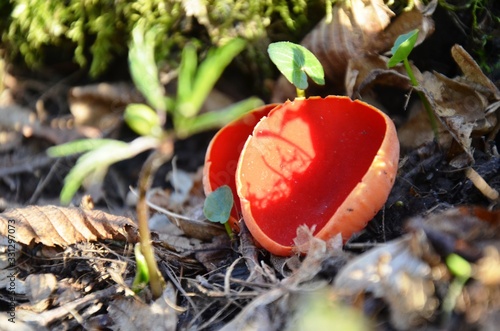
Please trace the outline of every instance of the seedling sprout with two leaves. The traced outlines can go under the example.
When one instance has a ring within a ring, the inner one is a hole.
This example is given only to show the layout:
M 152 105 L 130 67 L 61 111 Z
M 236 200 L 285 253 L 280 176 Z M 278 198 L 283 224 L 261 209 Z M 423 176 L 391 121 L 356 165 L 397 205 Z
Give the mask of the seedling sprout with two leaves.
M 405 34 L 399 36 L 396 40 L 393 47 L 391 49 L 392 56 L 389 60 L 387 65 L 390 69 L 402 62 L 410 79 L 412 86 L 416 87 L 420 86 L 409 63 L 408 57 L 414 47 L 418 37 L 419 30 L 415 29 Z M 416 91 L 423 104 L 426 111 L 436 140 L 438 139 L 438 129 L 437 122 L 429 102 L 421 91 Z
M 323 67 L 313 53 L 303 46 L 289 42 L 276 42 L 270 44 L 268 48 L 268 53 L 272 61 L 283 75 L 296 87 L 297 97 L 305 97 L 305 90 L 308 86 L 308 77 L 320 86 L 325 84 Z

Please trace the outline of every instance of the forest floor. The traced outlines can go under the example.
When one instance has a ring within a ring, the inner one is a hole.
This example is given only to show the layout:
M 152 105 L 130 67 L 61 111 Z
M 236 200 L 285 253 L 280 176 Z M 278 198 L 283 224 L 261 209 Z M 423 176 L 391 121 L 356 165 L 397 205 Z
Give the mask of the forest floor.
M 139 173 L 148 153 L 112 165 L 100 185 L 83 187 L 73 200 L 74 207 L 60 206 L 59 197 L 65 178 L 78 157 L 51 158 L 45 153 L 49 147 L 80 138 L 107 137 L 130 142 L 136 135 L 123 123 L 123 110 L 128 103 L 144 101 L 128 78 L 118 75 L 105 81 L 89 81 L 84 71 L 60 72 L 63 66 L 42 68 L 35 72 L 11 64 L 4 69 L 3 88 L 0 100 L 0 215 L 3 252 L 0 267 L 0 330 L 333 330 L 496 330 L 500 313 L 500 213 L 498 209 L 500 182 L 500 157 L 497 151 L 500 103 L 498 57 L 500 45 L 499 9 L 493 7 L 481 18 L 491 37 L 479 57 L 472 33 L 458 32 L 457 19 L 464 21 L 468 18 L 452 16 L 439 7 L 406 22 L 416 23 L 427 37 L 410 56 L 422 85 L 421 91 L 430 99 L 439 124 L 439 140 L 434 137 L 423 107 L 402 70 L 382 70 L 371 57 L 353 57 L 345 43 L 330 55 L 345 66 L 340 74 L 326 65 L 328 83 L 325 88 L 311 88 L 310 95 L 344 94 L 375 104 L 395 121 L 401 146 L 398 174 L 386 204 L 367 226 L 342 245 L 337 237 L 325 242 L 315 238 L 304 228 L 298 233 L 313 242 L 307 256 L 277 257 L 256 246 L 245 228 L 231 241 L 223 228 L 203 221 L 203 193 L 202 172 L 206 149 L 215 131 L 206 132 L 175 142 L 175 158 L 160 168 L 148 193 L 154 249 L 166 286 L 162 296 L 154 300 L 148 287 L 136 294 L 130 289 L 136 270 L 134 247 L 137 237 L 135 192 Z M 226 72 L 211 97 L 216 107 L 242 96 L 234 94 L 234 86 L 241 86 L 239 73 Z M 282 80 L 261 83 L 275 88 L 259 95 L 265 102 L 282 102 L 294 95 Z M 82 238 L 67 229 L 70 222 L 83 231 Z M 303 42 L 314 51 L 317 41 Z M 452 48 L 459 43 L 465 48 Z

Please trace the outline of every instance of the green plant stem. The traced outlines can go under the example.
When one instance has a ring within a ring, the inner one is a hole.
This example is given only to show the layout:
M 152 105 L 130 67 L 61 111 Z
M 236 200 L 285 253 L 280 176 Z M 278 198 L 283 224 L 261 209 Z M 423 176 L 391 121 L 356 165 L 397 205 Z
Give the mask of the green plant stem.
M 225 228 L 231 240 L 235 239 L 234 238 L 234 234 L 229 224 L 229 222 L 225 222 L 224 225 Z
M 147 264 L 150 277 L 150 285 L 152 294 L 155 299 L 162 295 L 165 282 L 160 272 L 159 272 L 152 245 L 149 227 L 149 210 L 147 204 L 146 194 L 151 186 L 155 172 L 166 160 L 170 159 L 173 153 L 173 142 L 170 137 L 164 138 L 159 147 L 148 157 L 141 170 L 138 183 L 138 194 L 139 196 L 136 209 L 139 228 L 141 250 Z
M 306 94 L 305 96 L 305 90 L 297 88 L 296 89 L 296 93 L 298 98 L 305 98 Z
M 458 299 L 465 285 L 469 278 L 467 277 L 456 277 L 451 283 L 448 289 L 448 292 L 445 297 L 442 305 L 443 317 L 441 322 L 443 326 L 447 326 L 454 308 L 455 308 Z
M 437 125 L 436 119 L 432 110 L 429 102 L 425 96 L 421 91 L 417 91 L 417 93 L 423 104 L 428 116 L 434 135 L 435 139 L 438 140 L 439 138 L 438 126 Z M 415 77 L 408 60 L 406 57 L 403 61 L 404 66 L 407 72 L 411 82 L 412 86 L 417 87 L 419 86 L 419 84 Z

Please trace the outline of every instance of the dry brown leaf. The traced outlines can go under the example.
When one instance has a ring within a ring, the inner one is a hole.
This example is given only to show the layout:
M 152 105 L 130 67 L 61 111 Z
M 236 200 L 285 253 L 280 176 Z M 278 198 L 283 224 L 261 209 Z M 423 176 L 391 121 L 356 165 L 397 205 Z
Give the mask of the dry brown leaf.
M 427 143 L 434 140 L 434 134 L 428 116 L 422 103 L 420 102 L 415 102 L 409 107 L 408 111 L 409 115 L 407 120 L 398 128 L 398 137 L 401 147 L 405 149 L 414 149 Z M 439 140 L 439 146 L 449 146 L 452 140 L 451 136 L 445 128 L 437 121 Z
M 326 286 L 326 281 L 316 280 L 315 278 L 321 270 L 324 262 L 328 259 L 337 256 L 341 256 L 344 254 L 341 248 L 341 238 L 336 237 L 326 242 L 320 239 L 314 237 L 311 230 L 305 226 L 302 226 L 297 229 L 297 241 L 302 248 L 307 248 L 308 252 L 302 263 L 298 269 L 294 271 L 292 275 L 283 279 L 280 283 L 258 296 L 247 305 L 243 309 L 237 316 L 223 327 L 220 331 L 245 330 L 255 330 L 261 320 L 265 330 L 282 330 L 284 326 L 276 322 L 281 320 L 278 315 L 288 316 L 282 318 L 287 319 L 294 305 L 295 298 L 292 298 L 292 294 L 301 290 L 310 291 L 314 289 L 322 288 Z M 302 244 L 307 242 L 306 247 Z
M 475 87 L 482 90 L 481 92 L 486 94 L 485 90 L 490 92 L 492 97 L 496 100 L 500 100 L 500 92 L 493 82 L 484 74 L 479 66 L 471 56 L 465 50 L 462 46 L 458 45 L 454 45 L 452 48 L 451 53 L 455 61 L 459 66 L 464 75 L 464 79 L 469 82 L 477 84 Z
M 57 288 L 57 281 L 56 277 L 52 274 L 33 274 L 26 277 L 26 295 L 30 302 L 30 310 L 37 312 L 42 312 L 49 307 L 50 303 L 49 299 L 52 294 Z
M 73 207 L 61 207 L 48 205 L 50 206 L 31 206 L 20 208 L 9 209 L 0 214 L 0 236 L 8 237 L 9 234 L 13 235 L 17 243 L 22 244 L 29 245 L 33 243 L 41 243 L 46 246 L 57 246 L 64 247 L 82 241 L 94 241 L 106 239 L 136 241 L 130 230 L 135 229 L 136 225 L 129 218 L 108 214 L 98 210 L 89 210 Z
M 452 49 L 452 55 L 465 75 L 451 79 L 437 72 L 425 72 L 416 76 L 421 86 L 417 88 L 422 91 L 428 100 L 441 125 L 440 132 L 440 144 L 448 148 L 452 140 L 456 141 L 468 157 L 459 159 L 450 163 L 458 167 L 463 167 L 473 162 L 471 145 L 472 138 L 489 134 L 498 130 L 496 110 L 500 107 L 499 98 L 500 93 L 494 85 L 484 74 L 472 58 L 461 46 L 455 45 Z M 408 148 L 416 147 L 418 143 L 423 143 L 433 139 L 432 129 L 422 106 L 419 111 L 404 125 L 398 129 L 401 146 Z M 417 139 L 416 135 L 428 139 Z
M 469 262 L 472 268 L 472 280 L 467 282 L 453 309 L 458 313 L 464 315 L 468 325 L 477 325 L 478 329 L 485 330 L 495 330 L 491 326 L 491 314 L 500 311 L 500 255 L 499 251 L 500 245 L 500 211 L 496 210 L 492 211 L 482 207 L 474 206 L 463 206 L 458 208 L 453 208 L 437 213 L 432 214 L 424 218 L 416 217 L 410 220 L 409 225 L 410 231 L 415 234 L 419 232 L 425 235 L 437 254 L 443 258 L 453 253 L 461 256 Z M 447 283 L 451 280 L 444 279 Z
M 375 85 L 380 86 L 385 86 L 396 87 L 402 90 L 407 90 L 411 89 L 411 83 L 403 67 L 397 66 L 392 69 L 388 69 L 387 66 L 388 58 L 381 55 L 368 55 L 361 57 L 357 57 L 350 60 L 347 68 L 345 80 L 346 94 L 352 98 L 361 98 L 364 90 L 368 90 Z
M 41 123 L 37 118 L 34 112 L 26 108 L 13 104 L 14 105 L 0 106 L 0 129 L 18 132 L 22 134 L 25 137 L 38 137 L 46 139 L 56 144 L 61 144 L 84 136 L 77 131 L 70 129 L 64 129 L 57 127 L 52 127 Z
M 92 126 L 102 130 L 112 128 L 121 120 L 122 112 L 127 104 L 132 103 L 139 103 L 144 101 L 141 95 L 131 84 L 125 83 L 100 83 L 97 84 L 71 88 L 68 94 L 68 99 L 71 112 L 75 119 L 75 124 L 79 126 Z
M 176 294 L 172 284 L 169 282 L 161 297 L 151 304 L 147 305 L 135 297 L 118 297 L 109 305 L 108 309 L 109 315 L 114 322 L 114 326 L 109 327 L 113 330 L 118 331 L 153 330 L 163 331 L 169 331 L 176 330 L 177 320 L 177 314 L 175 310 Z
M 26 286 L 25 281 L 19 278 L 17 273 L 15 269 L 10 268 L 6 269 L 0 270 L 0 289 L 4 289 L 15 288 L 16 295 L 22 295 L 26 294 Z
M 484 208 L 471 206 L 472 207 L 462 206 L 462 207 L 449 209 L 442 212 L 431 214 L 424 219 L 419 217 L 415 217 L 409 220 L 408 226 L 412 231 L 421 230 L 425 233 L 435 248 L 436 252 L 442 256 L 446 256 L 452 253 L 458 254 L 469 260 L 475 261 L 481 256 L 483 247 L 496 243 L 500 247 L 500 211 L 490 211 Z
M 391 320 L 397 329 L 409 329 L 419 326 L 433 315 L 438 306 L 438 301 L 435 295 L 432 272 L 432 267 L 422 259 L 420 249 L 426 247 L 419 242 L 415 246 L 416 234 L 406 236 L 369 251 L 350 261 L 339 273 L 334 282 L 335 288 L 341 296 L 354 301 L 359 294 L 370 293 L 377 298 L 382 298 L 388 303 L 391 314 Z
M 487 286 L 500 286 L 500 253 L 498 247 L 490 246 L 486 246 L 484 249 L 484 255 L 481 259 L 477 261 L 473 276 L 477 280 Z
M 434 111 L 446 129 L 472 159 L 471 142 L 471 138 L 473 134 L 483 134 L 493 129 L 496 124 L 496 116 L 492 114 L 487 115 L 485 111 L 489 104 L 487 97 L 472 86 L 466 84 L 459 81 L 448 78 L 438 73 L 433 73 L 425 72 L 421 84 L 425 94 L 429 100 Z

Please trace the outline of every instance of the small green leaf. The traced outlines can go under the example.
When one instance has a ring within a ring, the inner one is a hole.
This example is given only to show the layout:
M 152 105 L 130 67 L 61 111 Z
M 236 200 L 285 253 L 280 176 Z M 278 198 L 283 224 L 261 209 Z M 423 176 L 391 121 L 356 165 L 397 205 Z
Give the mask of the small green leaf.
M 148 106 L 144 104 L 129 104 L 126 109 L 124 114 L 124 118 L 129 127 L 133 129 L 137 133 L 141 135 L 149 135 L 159 137 L 162 131 L 158 114 L 154 110 Z
M 210 92 L 222 74 L 224 70 L 230 63 L 246 46 L 246 41 L 240 38 L 234 38 L 226 44 L 218 48 L 210 50 L 202 63 L 198 66 L 196 74 L 192 83 L 191 90 L 187 93 L 183 83 L 178 93 L 177 107 L 176 112 L 180 115 L 187 118 L 193 117 L 197 115 Z M 188 51 L 186 56 L 183 55 L 183 61 L 194 61 Z M 185 72 L 192 74 L 192 68 L 190 69 L 183 69 L 181 74 Z M 195 65 L 192 63 L 187 65 L 189 68 Z M 183 81 L 183 78 L 179 77 L 179 82 Z M 185 64 L 181 64 L 181 68 Z
M 404 60 L 408 58 L 409 55 L 413 49 L 418 37 L 418 31 L 420 30 L 416 29 L 402 35 L 397 38 L 394 45 L 391 49 L 393 56 L 389 59 L 388 66 L 390 68 L 395 66 Z
M 155 59 L 155 43 L 156 37 L 161 33 L 161 28 L 156 26 L 146 31 L 145 21 L 140 19 L 132 31 L 132 42 L 130 46 L 129 54 L 130 70 L 132 78 L 136 87 L 144 96 L 150 105 L 159 110 L 166 111 L 163 86 L 160 81 L 158 74 L 158 70 Z
M 52 157 L 61 157 L 86 152 L 90 150 L 96 149 L 111 142 L 116 140 L 110 139 L 79 139 L 66 143 L 48 148 L 47 150 L 47 154 Z
M 91 181 L 95 184 L 103 179 L 107 171 L 108 167 L 114 163 L 130 158 L 148 149 L 156 148 L 158 139 L 151 137 L 139 137 L 129 143 L 126 143 L 121 141 L 109 139 L 103 140 L 98 140 L 99 144 L 95 148 L 91 149 L 86 153 L 79 157 L 78 161 L 65 178 L 63 188 L 60 194 L 60 199 L 62 204 L 68 204 L 72 198 L 84 181 Z
M 261 106 L 264 104 L 262 100 L 256 97 L 251 97 L 232 104 L 227 107 L 215 112 L 206 112 L 199 115 L 194 118 L 185 119 L 176 123 L 177 134 L 179 138 L 184 138 L 206 130 L 221 128 L 228 123 L 240 117 L 251 110 Z
M 228 221 L 233 205 L 233 195 L 231 190 L 229 186 L 223 185 L 208 195 L 204 203 L 203 211 L 208 220 L 215 223 L 220 223 L 224 224 Z
M 446 257 L 446 264 L 449 269 L 452 273 L 454 275 L 459 278 L 463 279 L 467 279 L 471 277 L 472 271 L 471 264 L 462 257 L 456 254 L 452 253 Z
M 196 47 L 192 44 L 187 44 L 184 48 L 182 52 L 181 62 L 179 68 L 177 90 L 177 99 L 180 103 L 190 99 L 193 92 L 193 86 L 197 68 L 198 64 L 198 60 L 197 56 Z
M 268 48 L 268 54 L 273 62 L 287 79 L 299 89 L 303 90 L 308 87 L 307 76 L 309 76 L 317 85 L 325 85 L 323 67 L 314 54 L 304 47 L 300 45 L 289 42 L 277 42 L 275 43 L 271 43 Z

